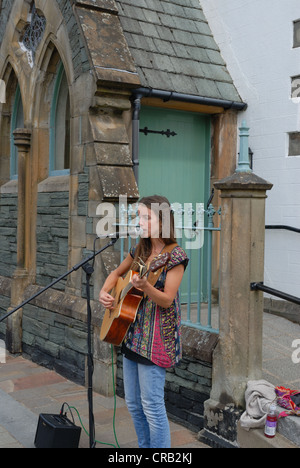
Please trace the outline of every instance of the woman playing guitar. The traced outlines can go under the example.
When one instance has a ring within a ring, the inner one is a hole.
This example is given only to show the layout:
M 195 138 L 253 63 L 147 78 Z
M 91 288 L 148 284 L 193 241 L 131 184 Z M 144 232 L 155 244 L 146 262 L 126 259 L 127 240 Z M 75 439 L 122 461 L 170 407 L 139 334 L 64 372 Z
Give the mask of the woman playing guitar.
M 145 263 L 151 262 L 163 252 L 170 251 L 170 258 L 160 274 L 154 282 L 145 276 L 141 278 L 137 275 L 133 276 L 131 282 L 135 289 L 143 291 L 143 298 L 138 309 L 135 322 L 130 326 L 122 344 L 125 399 L 129 411 L 133 420 L 140 448 L 170 448 L 171 444 L 169 427 L 164 400 L 164 391 L 166 368 L 174 367 L 181 360 L 181 333 L 180 329 L 181 319 L 180 304 L 178 291 L 188 260 L 187 256 L 183 249 L 177 245 L 174 232 L 174 220 L 170 205 L 166 198 L 157 195 L 141 199 L 138 205 L 138 212 L 142 233 L 139 243 L 128 255 L 118 268 L 109 275 L 100 292 L 99 299 L 103 306 L 108 309 L 113 309 L 114 299 L 109 293 L 120 278 L 131 269 L 135 270 L 135 264 L 141 260 Z

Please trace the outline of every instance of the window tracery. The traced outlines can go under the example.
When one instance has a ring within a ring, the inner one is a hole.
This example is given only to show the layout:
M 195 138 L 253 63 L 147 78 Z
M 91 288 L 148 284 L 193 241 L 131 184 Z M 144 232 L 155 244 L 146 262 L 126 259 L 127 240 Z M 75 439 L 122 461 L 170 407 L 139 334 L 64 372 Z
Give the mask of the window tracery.
M 33 4 L 31 14 L 30 22 L 25 29 L 22 41 L 23 45 L 31 57 L 32 63 L 34 62 L 34 58 L 36 50 L 43 36 L 45 30 L 46 22 L 46 18 L 38 13 L 36 9 L 34 2 Z

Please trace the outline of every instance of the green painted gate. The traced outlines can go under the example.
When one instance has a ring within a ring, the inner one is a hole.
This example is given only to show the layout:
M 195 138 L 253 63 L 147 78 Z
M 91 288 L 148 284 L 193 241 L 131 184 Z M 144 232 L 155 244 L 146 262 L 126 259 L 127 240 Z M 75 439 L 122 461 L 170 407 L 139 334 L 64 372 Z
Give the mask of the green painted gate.
M 156 194 L 166 196 L 171 203 L 179 203 L 183 204 L 192 203 L 205 203 L 209 197 L 210 183 L 210 116 L 180 111 L 148 107 L 142 107 L 140 118 L 139 184 L 140 195 L 144 196 Z M 191 262 L 191 271 L 185 275 L 181 290 L 182 303 L 187 295 L 188 288 L 190 288 L 192 301 L 196 302 L 199 295 L 199 286 L 201 290 L 201 298 L 205 301 L 207 297 L 206 290 L 205 267 L 206 261 L 204 248 L 201 263 L 201 285 L 199 282 L 198 251 L 194 250 L 187 252 L 190 257 L 196 260 Z M 185 249 L 186 240 L 183 234 L 180 242 Z M 167 132 L 165 134 L 151 132 Z M 173 131 L 176 135 L 170 136 Z

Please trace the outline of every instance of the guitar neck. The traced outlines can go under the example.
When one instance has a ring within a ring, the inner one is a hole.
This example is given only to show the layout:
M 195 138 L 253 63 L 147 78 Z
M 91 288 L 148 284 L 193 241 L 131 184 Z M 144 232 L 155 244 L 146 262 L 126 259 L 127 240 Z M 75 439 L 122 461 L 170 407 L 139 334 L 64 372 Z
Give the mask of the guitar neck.
M 140 258 L 140 263 L 137 262 L 140 268 L 140 270 L 138 274 L 140 278 L 143 278 L 150 270 L 153 272 L 157 271 L 158 269 L 162 267 L 166 264 L 170 257 L 170 253 L 167 253 L 162 256 L 159 256 L 158 259 L 157 259 L 152 262 L 147 266 Z M 129 292 L 134 287 L 130 281 L 124 288 L 121 293 L 120 296 L 120 300 L 122 300 Z

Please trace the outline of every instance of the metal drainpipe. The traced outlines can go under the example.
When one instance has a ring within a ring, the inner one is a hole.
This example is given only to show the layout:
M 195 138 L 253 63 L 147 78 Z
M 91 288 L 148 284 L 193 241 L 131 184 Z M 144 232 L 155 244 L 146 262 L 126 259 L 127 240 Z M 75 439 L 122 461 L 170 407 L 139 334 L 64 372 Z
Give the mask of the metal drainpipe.
M 132 155 L 133 169 L 137 184 L 138 183 L 139 177 L 139 130 L 141 102 L 142 94 L 134 94 L 133 108 L 132 129 Z
M 134 98 L 138 97 L 150 97 L 157 98 L 161 99 L 166 102 L 171 100 L 174 101 L 188 102 L 217 107 L 222 107 L 225 109 L 233 109 L 241 111 L 247 109 L 247 103 L 241 102 L 226 100 L 186 94 L 173 92 L 154 89 L 144 88 L 139 88 L 135 90 L 134 89 L 133 94 Z

